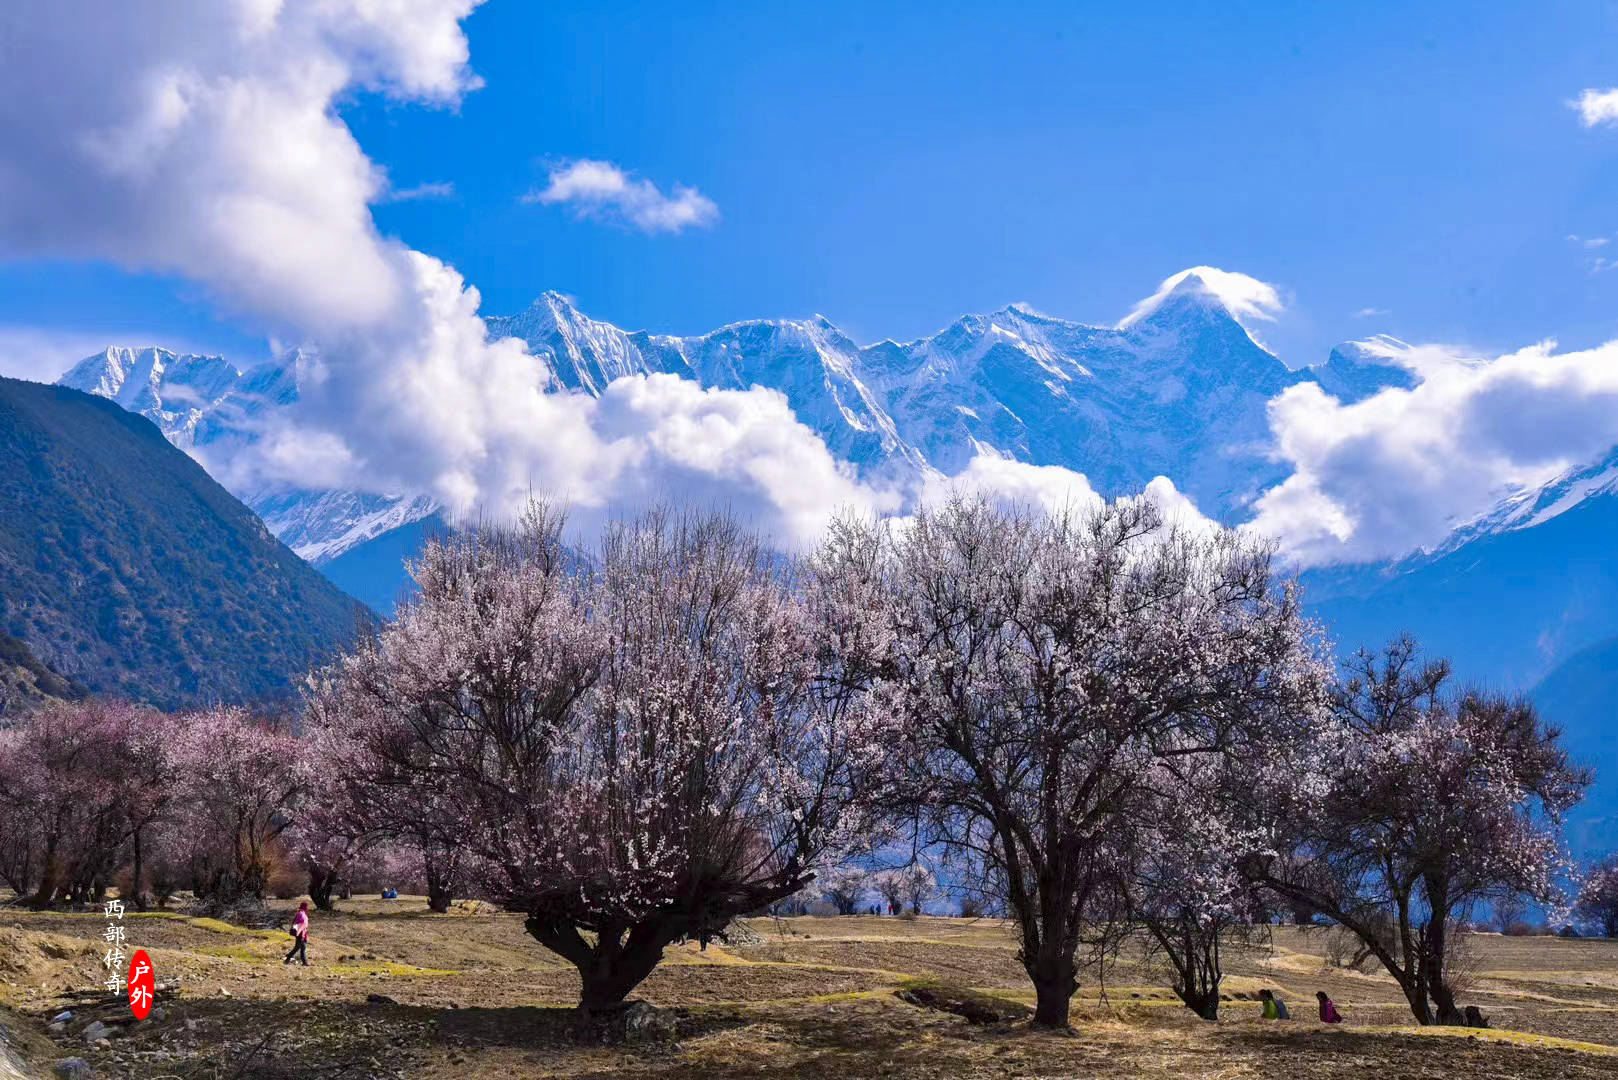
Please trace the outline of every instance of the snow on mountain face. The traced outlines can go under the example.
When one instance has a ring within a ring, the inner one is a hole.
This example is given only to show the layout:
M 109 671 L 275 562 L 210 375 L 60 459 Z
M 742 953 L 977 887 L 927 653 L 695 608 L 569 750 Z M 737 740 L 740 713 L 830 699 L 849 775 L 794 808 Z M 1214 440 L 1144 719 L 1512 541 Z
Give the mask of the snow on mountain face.
M 1157 475 L 1167 475 L 1206 512 L 1228 522 L 1243 519 L 1250 499 L 1283 476 L 1270 456 L 1266 405 L 1275 394 L 1314 374 L 1291 371 L 1253 339 L 1232 308 L 1264 318 L 1265 297 L 1229 296 L 1229 285 L 1192 271 L 1174 277 L 1117 328 L 1096 327 L 1050 317 L 1016 305 L 988 315 L 968 315 L 931 338 L 860 346 L 826 319 L 745 321 L 694 338 L 627 331 L 584 315 L 563 295 L 548 292 L 517 316 L 488 318 L 490 336 L 524 339 L 536 358 L 536 378 L 553 390 L 600 394 L 612 380 L 628 374 L 668 372 L 717 388 L 766 387 L 784 393 L 797 416 L 871 484 L 908 490 L 926 477 L 957 474 L 980 453 L 1074 469 L 1107 496 L 1138 490 Z M 160 350 L 111 349 L 76 366 L 61 383 L 112 399 L 153 419 L 179 445 L 196 448 L 253 438 L 257 419 L 297 398 L 295 356 L 239 373 L 219 358 L 186 357 Z M 318 565 L 392 528 L 424 519 L 439 508 L 419 492 L 387 495 L 281 489 L 238 492 L 295 551 Z
M 1354 404 L 1387 388 L 1410 389 L 1420 383 L 1420 376 L 1407 364 L 1406 355 L 1411 349 L 1406 344 L 1386 335 L 1379 335 L 1369 340 L 1344 343 L 1333 350 L 1325 362 L 1309 367 L 1308 371 L 1324 390 L 1345 404 Z
M 156 423 L 170 441 L 184 448 L 192 445 L 195 427 L 205 413 L 231 390 L 240 374 L 221 357 L 174 353 L 168 349 L 111 347 L 80 362 L 59 380 L 60 384 L 110 399 L 129 411 L 139 413 Z
M 1110 495 L 1137 490 L 1158 475 L 1168 475 L 1208 511 L 1231 521 L 1263 487 L 1282 478 L 1268 458 L 1267 400 L 1301 378 L 1255 342 L 1221 299 L 1191 274 L 1119 329 L 1099 328 L 1043 316 L 1021 306 L 964 318 L 937 335 L 904 344 L 887 341 L 861 348 L 826 319 L 741 322 L 695 338 L 629 333 L 582 315 L 561 295 L 547 292 L 520 316 L 489 319 L 490 334 L 521 337 L 544 366 L 553 386 L 593 393 L 624 373 L 671 372 L 720 389 L 764 386 L 784 393 L 799 419 L 823 436 L 833 453 L 854 464 L 866 481 L 902 484 L 933 471 L 955 475 L 978 453 L 990 452 L 1035 464 L 1064 466 L 1086 474 L 1094 486 Z
M 1618 495 L 1618 448 L 1614 448 L 1606 457 L 1594 463 L 1570 468 L 1543 484 L 1509 494 L 1487 512 L 1456 528 L 1435 551 L 1435 555 L 1454 550 L 1479 537 L 1531 528 L 1544 524 L 1592 498 Z
M 672 373 L 718 389 L 746 389 L 758 385 L 785 393 L 800 421 L 821 435 L 834 455 L 853 464 L 865 479 L 896 482 L 927 469 L 926 461 L 899 438 L 892 421 L 854 373 L 861 349 L 824 318 L 805 321 L 753 321 L 734 324 L 700 337 L 678 337 L 626 331 L 583 315 L 561 294 L 547 292 L 520 316 L 487 318 L 491 337 L 512 336 L 523 340 L 541 363 L 550 386 L 597 395 L 614 379 L 629 374 Z
M 1095 488 L 1110 496 L 1140 489 L 1155 476 L 1167 475 L 1208 513 L 1232 522 L 1248 501 L 1281 475 L 1264 453 L 1268 443 L 1267 400 L 1301 378 L 1256 344 L 1230 312 L 1201 292 L 1177 291 L 1122 329 L 1099 328 L 1048 317 L 1014 306 L 987 316 L 968 316 L 935 337 L 906 344 L 882 343 L 866 351 L 868 379 L 888 403 L 900 435 L 946 475 L 960 471 L 975 453 L 988 449 L 1035 464 L 1064 466 L 1086 474 Z
M 287 406 L 297 399 L 296 353 L 240 372 L 220 357 L 179 354 L 160 348 L 135 349 L 114 347 L 80 362 L 58 381 L 61 385 L 106 398 L 153 421 L 171 442 L 184 449 L 222 448 L 232 442 L 251 442 L 255 437 L 256 421 L 269 411 Z M 417 495 L 387 496 L 338 491 L 315 491 L 277 487 L 232 491 L 261 517 L 272 532 L 305 560 L 318 564 L 383 533 L 433 514 L 438 509 L 431 499 Z

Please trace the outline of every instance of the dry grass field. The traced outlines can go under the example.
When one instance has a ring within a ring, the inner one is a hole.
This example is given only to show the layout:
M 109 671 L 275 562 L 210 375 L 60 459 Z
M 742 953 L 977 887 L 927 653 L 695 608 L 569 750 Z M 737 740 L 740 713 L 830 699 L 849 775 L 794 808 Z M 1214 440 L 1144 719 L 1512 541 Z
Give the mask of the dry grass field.
M 1222 1021 L 1206 1024 L 1181 1007 L 1152 968 L 1126 960 L 1110 970 L 1105 987 L 1088 977 L 1077 998 L 1072 1034 L 1034 1032 L 1014 1021 L 983 1025 L 907 1002 L 896 993 L 925 979 L 970 988 L 1014 1004 L 1033 1000 L 1005 926 L 993 921 L 864 917 L 755 920 L 750 943 L 674 948 L 637 996 L 676 1012 L 678 1041 L 629 1047 L 580 1045 L 571 1032 L 576 976 L 526 936 L 517 916 L 463 907 L 440 917 L 409 898 L 394 902 L 358 899 L 314 920 L 308 969 L 281 965 L 286 935 L 165 913 L 126 916 L 130 944 L 152 955 L 161 981 L 180 980 L 161 1000 L 163 1018 L 121 1028 L 106 1047 L 87 1046 L 80 1029 L 91 1018 L 120 1012 L 98 993 L 103 916 L 0 910 L 0 1005 L 10 1009 L 12 1038 L 44 1077 L 59 1058 L 85 1056 L 99 1076 L 196 1080 L 253 1077 L 611 1078 L 1096 1077 L 1189 1078 L 1618 1077 L 1618 942 L 1477 936 L 1470 939 L 1477 974 L 1464 999 L 1492 1017 L 1491 1030 L 1416 1029 L 1390 980 L 1325 967 L 1323 935 L 1280 927 L 1265 946 L 1231 950 Z M 1252 992 L 1270 986 L 1292 1003 L 1297 1020 L 1264 1023 Z M 1340 1029 L 1313 1021 L 1314 990 L 1327 989 L 1348 1017 Z M 63 1008 L 79 1015 L 54 1035 L 46 1024 Z

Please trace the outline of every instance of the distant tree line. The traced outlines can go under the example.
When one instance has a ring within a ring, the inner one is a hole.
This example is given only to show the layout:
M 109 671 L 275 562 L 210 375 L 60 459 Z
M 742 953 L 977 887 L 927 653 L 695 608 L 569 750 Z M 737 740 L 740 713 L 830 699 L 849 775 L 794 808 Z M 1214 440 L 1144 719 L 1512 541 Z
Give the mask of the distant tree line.
M 261 896 L 275 851 L 297 860 L 322 907 L 367 860 L 409 866 L 442 911 L 453 895 L 479 896 L 524 914 L 528 934 L 579 969 L 582 1009 L 616 1008 L 678 940 L 716 938 L 733 919 L 822 897 L 838 911 L 922 911 L 944 888 L 1013 922 L 1041 1025 L 1064 1026 L 1085 960 L 1135 940 L 1161 961 L 1187 1008 L 1216 1018 L 1227 942 L 1277 918 L 1333 923 L 1397 981 L 1420 1023 L 1459 1023 L 1460 927 L 1483 905 L 1568 902 L 1560 822 L 1591 780 L 1527 703 L 1462 687 L 1406 639 L 1338 665 L 1263 544 L 1231 531 L 1176 528 L 1145 499 L 1046 515 L 960 498 L 900 522 L 842 519 L 810 554 L 784 560 L 729 517 L 664 509 L 608 526 L 594 544 L 567 542 L 561 513 L 536 503 L 517 527 L 434 539 L 413 569 L 420 592 L 371 638 L 310 679 L 298 738 L 229 709 L 176 718 L 97 701 L 45 710 L 0 737 L 0 874 L 34 904 L 95 898 L 122 869 L 138 897 L 188 888 L 200 896 Z M 1610 863 L 1588 877 L 1575 910 L 1610 934 L 1618 927 L 1618 874 Z M 882 870 L 882 855 L 902 847 L 923 857 Z

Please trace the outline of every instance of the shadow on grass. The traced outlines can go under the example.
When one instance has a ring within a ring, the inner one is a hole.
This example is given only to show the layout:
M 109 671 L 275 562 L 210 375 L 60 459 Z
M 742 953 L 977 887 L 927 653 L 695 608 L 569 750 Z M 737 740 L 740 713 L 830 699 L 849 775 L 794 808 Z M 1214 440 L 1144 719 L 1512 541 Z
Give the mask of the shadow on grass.
M 1386 1077 L 1412 1075 L 1443 1077 L 1506 1076 L 1526 1078 L 1618 1077 L 1618 1057 L 1582 1053 L 1566 1048 L 1515 1045 L 1481 1038 L 1432 1037 L 1406 1032 L 1359 1032 L 1349 1028 L 1330 1029 L 1310 1024 L 1271 1024 L 1261 1028 L 1222 1028 L 1219 1040 L 1234 1051 L 1248 1051 L 1276 1060 L 1289 1060 L 1297 1065 L 1289 1074 L 1302 1078 L 1342 1076 L 1375 1061 L 1377 1074 Z

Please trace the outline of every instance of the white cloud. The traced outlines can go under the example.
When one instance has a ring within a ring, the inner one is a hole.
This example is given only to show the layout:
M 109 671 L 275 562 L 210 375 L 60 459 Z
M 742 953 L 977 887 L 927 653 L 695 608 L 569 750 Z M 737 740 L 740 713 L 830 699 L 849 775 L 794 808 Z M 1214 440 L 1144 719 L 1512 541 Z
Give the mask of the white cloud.
M 621 222 L 645 232 L 678 232 L 686 228 L 708 226 L 718 219 L 718 207 L 695 188 L 677 184 L 668 196 L 649 180 L 638 179 L 612 163 L 582 159 L 560 164 L 550 170 L 547 187 L 524 196 L 524 201 L 568 205 L 580 216 Z
M 1101 508 L 1104 501 L 1083 474 L 1063 467 L 1034 465 L 987 453 L 978 453 L 964 470 L 952 478 L 934 474 L 926 479 L 917 494 L 919 502 L 936 505 L 955 495 L 981 495 L 1009 508 L 1030 508 L 1053 514 L 1068 511 L 1086 512 Z M 1156 505 L 1168 524 L 1192 532 L 1205 533 L 1219 528 L 1218 524 L 1204 516 L 1189 497 L 1180 492 L 1166 476 L 1153 479 L 1139 495 L 1125 497 L 1125 501 L 1142 500 Z
M 1603 90 L 1585 89 L 1578 98 L 1568 104 L 1580 114 L 1582 124 L 1586 127 L 1591 127 L 1618 123 L 1618 88 Z
M 1390 314 L 1389 310 L 1373 307 L 1365 307 L 1358 310 L 1354 313 L 1356 318 L 1363 318 L 1384 316 Z
M 452 267 L 379 232 L 368 207 L 388 194 L 386 179 L 344 124 L 337 103 L 355 92 L 377 92 L 399 101 L 451 106 L 477 86 L 460 23 L 479 0 L 178 0 L 154 6 L 115 0 L 59 0 L 11 21 L 7 64 L 0 68 L 0 256 L 98 259 L 199 281 L 223 306 L 273 339 L 301 344 L 298 404 L 273 416 L 254 444 L 207 464 L 232 486 L 343 486 L 371 492 L 421 491 L 454 508 L 502 516 L 533 491 L 556 491 L 583 508 L 686 493 L 727 500 L 767 528 L 798 537 L 843 504 L 884 509 L 893 501 L 853 482 L 776 395 L 765 391 L 705 391 L 667 376 L 615 385 L 602 400 L 544 392 L 538 364 L 519 340 L 489 341 L 477 294 Z M 713 218 L 712 204 L 688 188 L 666 199 L 644 181 L 625 179 L 617 194 L 575 167 L 557 190 L 620 212 L 647 228 L 678 228 Z
M 1589 350 L 1558 354 L 1550 342 L 1484 362 L 1434 346 L 1422 347 L 1418 368 L 1424 380 L 1413 389 L 1390 389 L 1346 407 L 1310 382 L 1290 388 L 1270 403 L 1279 456 L 1294 466 L 1293 476 L 1260 497 L 1251 527 L 1280 540 L 1284 550 L 1301 565 L 1381 559 L 1438 543 L 1452 528 L 1486 511 L 1505 493 L 1546 480 L 1568 466 L 1591 460 L 1618 443 L 1618 345 L 1618 341 Z
M 1285 304 L 1275 286 L 1239 272 L 1231 272 L 1208 266 L 1197 266 L 1180 272 L 1165 279 L 1154 294 L 1139 302 L 1119 324 L 1119 328 L 1126 328 L 1152 312 L 1172 293 L 1194 290 L 1210 295 L 1219 301 L 1239 320 L 1274 322 L 1285 309 Z
M 932 474 L 926 478 L 918 493 L 919 502 L 931 504 L 943 503 L 955 495 L 984 495 L 1006 506 L 1036 508 L 1051 513 L 1067 510 L 1091 510 L 1099 507 L 1103 501 L 1084 474 L 1058 466 L 1038 466 L 987 453 L 979 453 L 954 477 Z
M 412 201 L 428 199 L 444 199 L 451 198 L 456 194 L 453 182 L 425 182 L 404 188 L 390 188 L 384 196 L 385 201 L 394 202 Z

